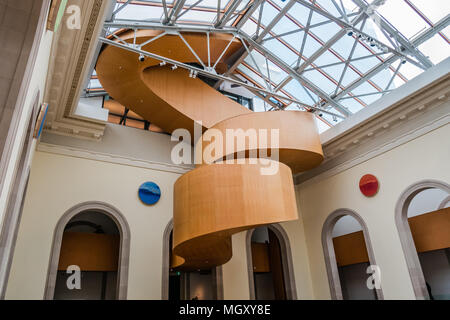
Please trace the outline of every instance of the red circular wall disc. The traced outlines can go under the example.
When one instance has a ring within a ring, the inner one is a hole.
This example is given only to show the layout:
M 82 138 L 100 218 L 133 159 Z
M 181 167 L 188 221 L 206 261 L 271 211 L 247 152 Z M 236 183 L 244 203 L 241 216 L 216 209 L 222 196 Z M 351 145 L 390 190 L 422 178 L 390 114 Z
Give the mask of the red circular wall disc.
M 379 183 L 377 178 L 373 175 L 369 174 L 365 174 L 367 175 L 362 176 L 359 182 L 359 187 L 363 195 L 367 197 L 371 197 L 375 195 L 378 191 L 379 187 Z

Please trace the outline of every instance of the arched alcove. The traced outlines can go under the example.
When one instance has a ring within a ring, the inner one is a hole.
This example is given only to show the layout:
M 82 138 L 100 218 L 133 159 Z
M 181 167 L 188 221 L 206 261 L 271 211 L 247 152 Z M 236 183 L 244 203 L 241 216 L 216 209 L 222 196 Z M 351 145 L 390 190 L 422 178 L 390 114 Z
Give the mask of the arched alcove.
M 329 215 L 323 226 L 322 233 L 322 242 L 327 273 L 330 288 L 331 298 L 337 300 L 343 300 L 344 296 L 341 284 L 341 275 L 339 270 L 333 237 L 333 231 L 338 221 L 344 217 L 348 216 L 354 219 L 356 225 L 359 225 L 360 228 L 356 228 L 351 234 L 352 239 L 338 239 L 345 241 L 349 240 L 359 245 L 358 251 L 363 251 L 361 255 L 357 259 L 352 258 L 346 263 L 361 262 L 367 262 L 368 263 L 366 267 L 370 265 L 376 266 L 375 258 L 373 252 L 366 224 L 362 218 L 354 211 L 347 209 L 338 209 Z M 382 289 L 374 288 L 375 292 L 373 297 L 380 300 L 383 299 Z M 363 286 L 365 283 L 370 274 L 367 274 L 367 278 L 364 278 Z M 362 299 L 372 298 L 366 295 L 364 295 Z M 353 294 L 351 298 L 355 298 Z M 351 228 L 355 226 L 350 226 Z
M 450 195 L 450 185 L 444 182 L 433 180 L 422 180 L 410 186 L 402 193 L 397 202 L 395 209 L 395 219 L 406 262 L 410 276 L 414 292 L 417 299 L 429 299 L 430 297 L 422 268 L 414 241 L 410 226 L 410 221 L 408 218 L 408 210 L 414 198 L 420 193 L 426 190 L 435 189 L 440 189 Z M 438 203 L 435 203 L 435 209 L 444 209 L 448 201 L 448 196 Z
M 92 229 L 94 234 L 104 232 L 106 227 L 112 231 L 115 227 L 120 237 L 117 258 L 117 268 L 115 296 L 116 299 L 123 300 L 127 298 L 128 269 L 130 246 L 130 232 L 129 227 L 123 215 L 115 208 L 108 204 L 100 202 L 87 202 L 75 206 L 68 210 L 59 220 L 55 228 L 52 248 L 45 292 L 44 299 L 49 300 L 54 299 L 58 276 L 58 268 L 60 264 L 61 252 L 65 231 L 72 228 L 83 229 Z M 97 214 L 105 218 L 99 218 L 103 221 L 101 225 L 91 221 L 86 221 L 86 213 Z M 73 241 L 76 245 L 77 240 Z
M 261 282 L 262 285 L 267 284 L 269 290 L 274 290 L 273 295 L 264 295 L 263 299 L 269 299 L 269 296 L 273 296 L 272 299 L 277 299 L 296 300 L 297 296 L 290 244 L 287 234 L 283 228 L 278 224 L 273 224 L 264 226 L 247 231 L 246 241 L 247 263 L 248 267 L 249 285 L 250 299 L 254 300 L 258 299 L 257 282 Z M 255 236 L 258 229 L 261 230 L 267 230 L 267 242 L 256 241 Z M 270 251 L 274 257 L 271 264 Z M 259 273 L 261 279 L 254 278 Z M 262 261 L 260 266 L 258 261 Z M 263 260 L 267 260 L 266 264 Z M 280 293 L 281 290 L 285 291 Z
M 163 236 L 163 247 L 162 280 L 162 291 L 161 295 L 163 300 L 168 300 L 171 298 L 174 300 L 189 300 L 195 297 L 200 300 L 204 299 L 213 300 L 223 300 L 222 266 L 220 266 L 206 270 L 192 270 L 188 271 L 184 270 L 179 270 L 171 268 L 172 245 L 173 224 L 173 220 L 171 219 L 165 229 Z M 170 292 L 171 288 L 177 287 L 180 292 L 176 298 L 173 292 Z

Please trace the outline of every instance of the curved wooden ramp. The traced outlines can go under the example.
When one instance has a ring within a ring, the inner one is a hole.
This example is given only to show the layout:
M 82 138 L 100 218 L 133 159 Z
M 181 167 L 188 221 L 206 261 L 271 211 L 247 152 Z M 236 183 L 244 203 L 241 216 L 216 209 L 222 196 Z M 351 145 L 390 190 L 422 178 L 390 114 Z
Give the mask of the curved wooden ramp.
M 160 66 L 159 61 L 149 58 L 140 63 L 137 54 L 112 46 L 106 46 L 100 54 L 96 68 L 99 79 L 106 91 L 116 100 L 169 133 L 182 127 L 194 134 L 194 121 L 202 122 L 204 138 L 220 132 L 225 137 L 227 129 L 240 130 L 247 133 L 255 130 L 257 142 L 264 140 L 261 131 L 278 130 L 278 145 L 254 145 L 246 140 L 231 151 L 225 148 L 216 149 L 208 161 L 203 161 L 197 168 L 182 176 L 176 181 L 174 191 L 174 209 L 173 252 L 181 258 L 174 259 L 175 265 L 185 269 L 200 269 L 220 265 L 232 258 L 231 235 L 257 226 L 298 219 L 292 172 L 300 172 L 317 166 L 324 158 L 313 114 L 297 111 L 282 111 L 262 113 L 254 113 L 216 91 L 199 79 L 189 78 L 188 71 L 180 68 L 173 70 L 168 66 Z M 156 54 L 187 63 L 196 63 L 197 59 L 178 36 L 166 35 L 145 45 L 142 49 Z M 184 37 L 202 61 L 207 61 L 206 38 L 203 34 L 183 33 Z M 214 64 L 231 39 L 230 35 L 221 34 L 210 34 L 211 62 Z M 242 47 L 237 40 L 233 40 L 226 53 L 217 64 L 217 72 L 226 72 L 226 60 Z M 136 33 L 136 43 L 141 44 L 159 35 L 161 31 L 141 30 Z M 130 43 L 134 41 L 134 32 L 129 31 L 121 34 L 121 38 Z M 211 149 L 212 140 L 206 141 L 201 140 L 195 148 Z M 277 167 L 276 171 L 269 175 L 260 174 L 266 166 Z M 220 163 L 231 157 L 240 158 L 240 162 L 231 164 Z M 258 161 L 269 156 L 273 160 Z M 279 158 L 273 159 L 273 154 L 278 154 Z

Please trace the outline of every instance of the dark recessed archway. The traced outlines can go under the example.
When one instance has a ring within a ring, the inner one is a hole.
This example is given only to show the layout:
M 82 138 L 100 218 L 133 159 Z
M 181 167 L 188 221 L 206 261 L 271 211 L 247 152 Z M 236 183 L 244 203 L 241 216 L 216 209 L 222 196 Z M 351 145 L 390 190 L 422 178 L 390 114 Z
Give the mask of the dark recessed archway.
M 344 298 L 341 285 L 340 277 L 333 240 L 332 232 L 338 220 L 345 216 L 350 216 L 358 222 L 362 230 L 362 234 L 367 252 L 368 261 L 371 266 L 376 266 L 375 258 L 372 247 L 367 227 L 364 221 L 359 214 L 349 209 L 338 209 L 329 215 L 327 219 L 325 220 L 322 231 L 322 242 L 327 273 L 330 288 L 331 298 L 335 300 L 343 300 Z M 381 288 L 376 289 L 376 297 L 379 301 L 383 299 L 383 293 Z
M 297 295 L 290 244 L 287 234 L 280 224 L 272 224 L 262 227 L 268 229 L 272 234 L 273 239 L 276 243 L 275 247 L 280 247 L 274 250 L 278 261 L 278 274 L 272 279 L 274 284 L 273 289 L 278 292 L 274 294 L 274 299 L 297 300 Z M 250 299 L 254 300 L 258 298 L 256 284 L 255 286 L 254 267 L 252 252 L 252 236 L 257 228 L 247 231 L 246 242 L 247 261 L 249 281 L 249 287 Z M 285 292 L 280 292 L 282 290 Z
M 450 185 L 444 182 L 433 180 L 422 180 L 410 186 L 402 193 L 397 202 L 395 209 L 395 219 L 401 243 L 411 280 L 416 299 L 422 300 L 430 298 L 420 262 L 414 242 L 408 219 L 408 209 L 414 197 L 424 190 L 433 189 L 439 189 L 445 191 L 450 195 Z M 445 203 L 437 204 L 438 209 L 449 201 L 444 199 Z
M 178 300 L 190 300 L 196 295 L 195 292 L 191 294 L 192 285 L 197 283 L 200 289 L 205 286 L 210 287 L 205 297 L 211 300 L 223 300 L 223 291 L 222 270 L 221 266 L 216 267 L 209 270 L 199 270 L 196 272 L 190 272 L 171 270 L 171 258 L 172 252 L 171 248 L 172 242 L 173 220 L 170 220 L 165 229 L 163 236 L 163 254 L 162 273 L 161 296 L 163 300 L 167 300 L 171 299 Z M 179 293 L 170 292 L 171 288 L 173 291 L 176 286 Z M 178 273 L 178 277 L 174 276 Z
M 108 204 L 100 202 L 87 202 L 75 206 L 68 210 L 59 220 L 55 229 L 47 279 L 44 299 L 51 300 L 55 298 L 55 289 L 57 284 L 58 272 L 58 268 L 60 261 L 60 256 L 64 233 L 69 223 L 74 221 L 76 216 L 89 212 L 94 212 L 105 216 L 112 222 L 107 226 L 96 230 L 100 232 L 107 228 L 117 228 L 120 237 L 118 250 L 117 275 L 115 294 L 115 299 L 124 300 L 127 296 L 128 272 L 128 267 L 130 248 L 130 232 L 129 227 L 123 215 L 115 208 Z M 77 223 L 75 225 L 79 228 L 88 228 L 92 229 L 92 225 Z

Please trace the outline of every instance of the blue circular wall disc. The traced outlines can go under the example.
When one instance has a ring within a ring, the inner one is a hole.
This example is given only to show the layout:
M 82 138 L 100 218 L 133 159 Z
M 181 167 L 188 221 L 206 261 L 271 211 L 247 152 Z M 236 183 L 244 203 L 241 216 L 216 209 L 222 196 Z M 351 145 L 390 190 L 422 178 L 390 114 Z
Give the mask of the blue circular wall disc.
M 158 202 L 161 196 L 161 192 L 159 187 L 156 183 L 152 182 L 144 182 L 139 188 L 139 192 L 138 190 L 139 197 L 144 204 L 150 205 L 154 204 Z

